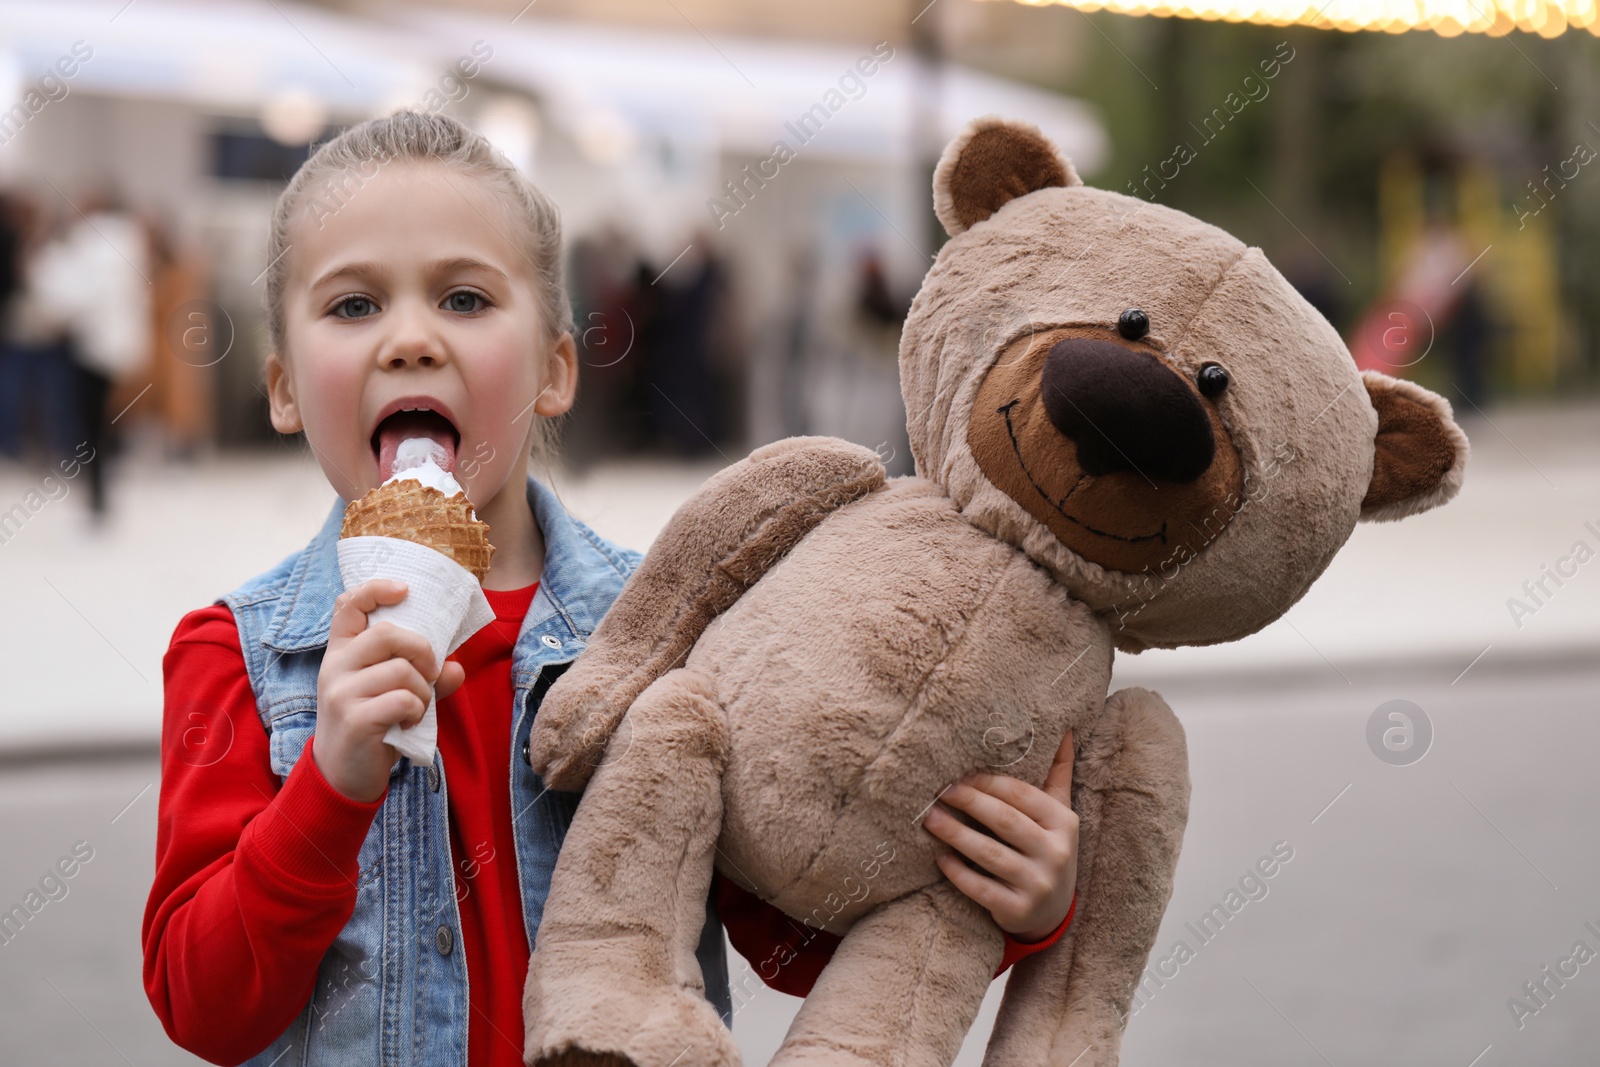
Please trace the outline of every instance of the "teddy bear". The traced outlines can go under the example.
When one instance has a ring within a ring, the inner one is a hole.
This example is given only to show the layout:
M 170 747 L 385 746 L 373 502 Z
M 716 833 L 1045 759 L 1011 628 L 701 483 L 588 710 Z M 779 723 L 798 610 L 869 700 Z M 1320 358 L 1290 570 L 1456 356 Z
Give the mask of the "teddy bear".
M 1129 1005 L 1170 896 L 1191 794 L 1184 730 L 1163 699 L 1144 688 L 1108 692 L 1114 653 L 1238 640 L 1278 618 L 1307 591 L 1360 520 L 1397 520 L 1447 502 L 1459 491 L 1469 448 L 1444 399 L 1410 382 L 1358 370 L 1338 334 L 1255 248 L 1178 210 L 1084 185 L 1068 159 L 1032 125 L 990 117 L 973 122 L 944 152 L 933 177 L 936 214 L 950 235 L 924 280 L 904 328 L 898 356 L 916 473 L 889 479 L 874 452 L 833 438 L 790 438 L 763 447 L 709 479 L 672 517 L 570 670 L 548 691 L 533 723 L 531 761 L 549 788 L 584 791 L 553 874 L 524 989 L 528 1064 L 735 1067 L 740 1053 L 707 999 L 694 954 L 713 870 L 801 922 L 843 937 L 772 1060 L 773 1065 L 951 1064 L 1002 957 L 1003 935 L 988 913 L 943 877 L 921 817 L 950 782 L 982 769 L 1042 784 L 1065 731 L 1073 730 L 1079 845 L 1076 915 L 1062 938 L 1013 967 L 984 1060 L 986 1067 L 1101 1067 L 1117 1063 Z

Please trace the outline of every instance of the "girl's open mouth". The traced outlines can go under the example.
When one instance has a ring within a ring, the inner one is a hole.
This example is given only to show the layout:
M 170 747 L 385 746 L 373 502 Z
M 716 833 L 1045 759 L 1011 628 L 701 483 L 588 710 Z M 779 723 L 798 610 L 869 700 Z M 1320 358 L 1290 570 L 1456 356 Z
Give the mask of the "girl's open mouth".
M 440 465 L 447 471 L 453 472 L 460 440 L 460 433 L 449 418 L 435 410 L 419 407 L 413 410 L 398 410 L 380 420 L 372 435 L 371 444 L 377 461 L 381 481 L 391 477 L 396 453 L 401 442 L 409 438 L 428 438 L 440 445 L 447 452 L 447 460 Z

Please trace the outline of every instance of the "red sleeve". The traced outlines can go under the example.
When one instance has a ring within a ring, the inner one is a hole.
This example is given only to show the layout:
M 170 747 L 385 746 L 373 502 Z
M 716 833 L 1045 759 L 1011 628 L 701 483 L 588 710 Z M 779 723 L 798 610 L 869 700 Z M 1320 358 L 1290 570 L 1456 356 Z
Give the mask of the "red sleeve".
M 719 874 L 714 874 L 717 910 L 733 947 L 748 961 L 766 986 L 796 997 L 806 997 L 843 938 L 801 923 Z M 1075 895 L 1066 917 L 1053 933 L 1038 942 L 1021 942 L 1004 933 L 1005 950 L 995 978 L 1015 963 L 1054 944 L 1069 926 L 1076 908 Z
M 996 977 L 1012 965 L 1031 955 L 1044 950 L 1058 941 L 1070 924 L 1074 916 L 1076 905 L 1075 893 L 1065 917 L 1055 930 L 1039 941 L 1031 942 L 1016 941 L 1010 934 L 1005 934 L 1005 949 L 1001 963 L 996 971 Z
M 215 1063 L 238 1063 L 263 1050 L 286 1029 L 310 998 L 321 959 L 354 910 L 358 852 L 382 799 L 367 805 L 348 799 L 331 787 L 316 768 L 310 743 L 282 786 L 270 767 L 268 737 L 257 715 L 233 617 L 226 606 L 216 605 L 188 614 L 178 625 L 164 660 L 164 710 L 155 876 L 142 924 L 145 993 L 173 1042 Z

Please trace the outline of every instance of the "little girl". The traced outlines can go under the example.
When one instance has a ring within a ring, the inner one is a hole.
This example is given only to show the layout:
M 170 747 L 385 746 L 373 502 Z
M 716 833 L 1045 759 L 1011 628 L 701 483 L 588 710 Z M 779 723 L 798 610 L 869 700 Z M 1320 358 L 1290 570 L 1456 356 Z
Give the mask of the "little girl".
M 302 433 L 338 497 L 307 547 L 179 622 L 164 660 L 165 706 L 156 872 L 143 923 L 145 991 L 172 1040 L 214 1063 L 519 1065 L 523 1054 L 522 989 L 558 850 L 580 797 L 544 789 L 528 763 L 528 733 L 544 692 L 576 656 L 640 560 L 568 515 L 551 489 L 528 474 L 530 455 L 548 459 L 550 425 L 573 404 L 577 367 L 556 208 L 482 138 L 446 116 L 404 111 L 350 129 L 314 153 L 280 196 L 272 220 L 266 290 L 271 349 L 265 368 L 272 423 L 280 433 Z M 403 583 L 377 579 L 343 591 L 334 551 L 345 504 L 390 476 L 397 442 L 417 435 L 440 443 L 497 549 L 483 587 L 496 618 L 440 664 L 422 637 L 384 622 L 368 626 L 367 612 L 405 598 Z M 1045 789 L 987 774 L 951 786 L 943 800 L 994 831 L 987 835 L 936 804 L 925 826 L 995 878 L 945 854 L 942 869 L 1008 932 L 1006 963 L 1053 942 L 1068 922 L 1077 860 L 1069 736 Z M 749 959 L 784 961 L 760 970 L 766 983 L 802 995 L 833 949 L 829 935 L 810 936 L 762 901 L 722 881 L 713 887 L 698 953 L 706 995 L 730 1026 L 733 1013 L 722 928 Z M 388 727 L 418 722 L 432 692 L 438 694 L 438 756 L 417 766 L 382 741 Z

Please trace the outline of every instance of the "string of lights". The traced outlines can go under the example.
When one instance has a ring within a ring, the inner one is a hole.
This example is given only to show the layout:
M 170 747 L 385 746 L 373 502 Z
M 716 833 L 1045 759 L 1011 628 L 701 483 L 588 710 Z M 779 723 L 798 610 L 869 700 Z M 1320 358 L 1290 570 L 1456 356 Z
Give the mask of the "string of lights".
M 1585 29 L 1600 37 L 1600 4 L 1595 0 L 1321 0 L 1190 0 L 1184 3 L 1146 3 L 1139 0 L 1012 0 L 1034 6 L 1059 4 L 1087 12 L 1105 10 L 1123 14 L 1165 16 L 1278 25 L 1304 25 L 1347 31 L 1378 31 L 1398 33 L 1425 28 L 1448 38 L 1470 32 L 1502 37 L 1515 29 L 1549 38 L 1561 36 L 1568 28 Z

